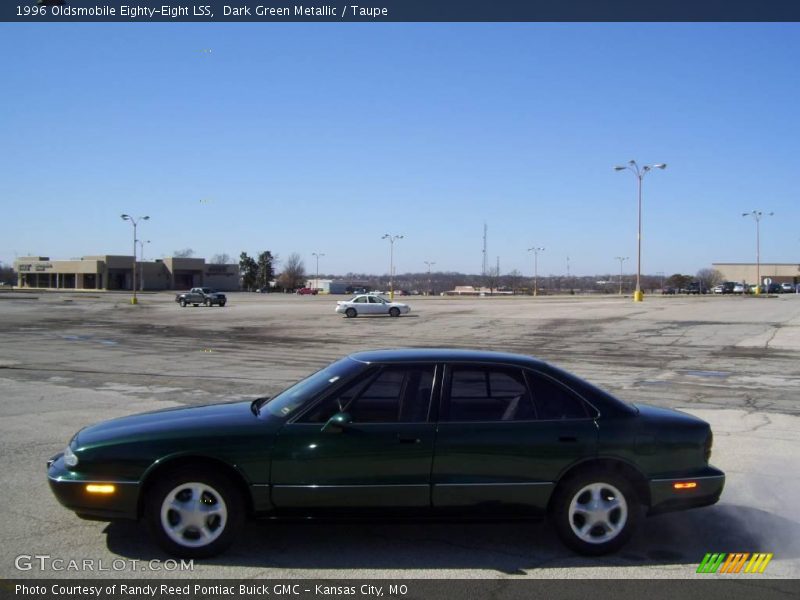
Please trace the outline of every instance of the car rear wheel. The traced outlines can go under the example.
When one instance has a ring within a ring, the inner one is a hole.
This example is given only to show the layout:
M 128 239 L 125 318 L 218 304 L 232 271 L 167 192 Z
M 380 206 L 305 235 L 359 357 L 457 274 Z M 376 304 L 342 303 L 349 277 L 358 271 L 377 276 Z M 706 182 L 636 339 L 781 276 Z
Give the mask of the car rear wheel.
M 149 529 L 159 546 L 172 555 L 190 558 L 201 558 L 214 556 L 222 552 L 232 543 L 243 524 L 245 515 L 244 501 L 236 485 L 225 476 L 213 472 L 201 473 L 202 468 L 174 471 L 155 484 L 148 496 L 145 515 Z
M 398 317 L 400 316 L 400 312 L 399 308 L 395 307 L 391 307 L 389 311 L 389 315 L 392 317 Z
M 179 304 L 182 307 L 186 307 L 187 303 L 185 299 L 180 299 Z
M 631 484 L 624 478 L 612 472 L 603 471 L 599 472 L 586 472 L 563 483 L 556 492 L 553 505 L 556 529 L 564 544 L 582 555 L 601 555 L 616 551 L 626 543 L 637 526 L 641 509 L 638 498 Z
M 351 318 L 355 318 L 357 315 L 357 311 L 353 308 L 351 307 L 346 309 L 345 313 L 346 317 Z

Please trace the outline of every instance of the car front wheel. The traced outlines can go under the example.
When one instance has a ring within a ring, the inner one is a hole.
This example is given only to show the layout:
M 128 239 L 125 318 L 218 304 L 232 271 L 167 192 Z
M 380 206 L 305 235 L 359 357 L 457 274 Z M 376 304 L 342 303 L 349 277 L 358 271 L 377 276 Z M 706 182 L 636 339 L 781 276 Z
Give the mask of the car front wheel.
M 637 526 L 641 509 L 636 493 L 628 481 L 615 473 L 607 472 L 583 473 L 567 481 L 557 490 L 554 505 L 555 526 L 560 537 L 566 545 L 580 554 L 589 555 L 601 555 L 616 551 L 626 543 Z
M 204 303 L 206 307 L 211 307 L 212 305 L 212 301 L 210 299 L 206 299 Z
M 187 303 L 185 299 L 180 299 L 179 304 L 182 307 L 186 307 Z
M 398 317 L 400 316 L 400 312 L 399 308 L 395 307 L 391 307 L 389 311 L 389 315 L 392 317 Z
M 220 307 L 224 307 L 226 303 L 226 301 L 222 300 L 224 301 L 220 301 L 219 304 Z
M 201 473 L 202 469 L 184 469 L 170 474 L 155 484 L 148 496 L 145 514 L 150 531 L 157 543 L 166 551 L 175 556 L 191 558 L 202 558 L 214 556 L 225 550 L 234 540 L 244 521 L 244 501 L 236 485 L 226 477 L 215 473 Z

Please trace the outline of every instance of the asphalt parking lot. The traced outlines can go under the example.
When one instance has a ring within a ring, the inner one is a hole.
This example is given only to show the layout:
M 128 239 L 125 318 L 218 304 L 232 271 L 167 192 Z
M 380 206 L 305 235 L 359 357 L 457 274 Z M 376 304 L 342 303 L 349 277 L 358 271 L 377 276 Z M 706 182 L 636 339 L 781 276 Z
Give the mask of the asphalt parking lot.
M 408 316 L 347 319 L 333 313 L 335 297 L 231 293 L 226 307 L 178 308 L 171 293 L 143 294 L 139 306 L 130 306 L 127 295 L 111 293 L 0 292 L 0 447 L 5 464 L 0 474 L 4 500 L 0 506 L 0 578 L 88 577 L 451 578 L 554 577 L 608 578 L 692 578 L 705 552 L 773 552 L 774 557 L 763 577 L 800 577 L 800 522 L 796 508 L 800 482 L 800 296 L 791 294 L 769 298 L 717 297 L 651 297 L 639 305 L 620 297 L 408 298 L 413 310 Z M 135 523 L 83 522 L 56 502 L 46 482 L 45 459 L 62 449 L 78 428 L 104 419 L 159 408 L 246 399 L 271 394 L 338 357 L 357 350 L 409 346 L 482 348 L 531 354 L 574 372 L 626 400 L 686 410 L 710 422 L 715 434 L 712 463 L 727 472 L 727 484 L 721 502 L 713 507 L 649 518 L 621 553 L 601 558 L 582 558 L 567 551 L 545 523 L 417 524 L 395 523 L 258 523 L 248 528 L 242 539 L 220 558 L 195 562 L 192 572 L 142 571 L 142 562 L 167 558 Z M 95 561 L 94 571 L 20 570 L 20 555 Z M 95 570 L 116 560 L 141 561 L 121 572 Z

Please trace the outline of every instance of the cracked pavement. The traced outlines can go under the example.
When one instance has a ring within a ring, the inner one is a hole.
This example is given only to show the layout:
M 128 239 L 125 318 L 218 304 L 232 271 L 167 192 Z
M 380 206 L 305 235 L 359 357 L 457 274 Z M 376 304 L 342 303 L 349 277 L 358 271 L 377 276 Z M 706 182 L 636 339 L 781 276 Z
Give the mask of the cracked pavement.
M 690 578 L 706 551 L 775 552 L 765 577 L 800 577 L 800 527 L 794 506 L 800 494 L 798 469 L 800 428 L 800 295 L 769 298 L 725 297 L 651 297 L 639 305 L 620 297 L 408 298 L 413 311 L 408 317 L 344 319 L 333 312 L 336 297 L 232 293 L 226 308 L 178 308 L 171 293 L 142 294 L 140 306 L 130 306 L 127 295 L 1 292 L 0 303 L 0 448 L 7 464 L 0 477 L 3 488 L 0 564 L 1 577 L 120 577 L 120 573 L 93 573 L 18 571 L 13 562 L 19 554 L 48 554 L 68 559 L 141 560 L 166 559 L 137 524 L 83 522 L 57 504 L 47 486 L 44 463 L 81 427 L 108 418 L 166 407 L 245 399 L 271 394 L 344 354 L 370 348 L 420 346 L 479 347 L 534 355 L 573 372 L 626 400 L 686 410 L 711 422 L 716 438 L 711 462 L 725 471 L 729 481 L 719 505 L 646 519 L 630 544 L 617 554 L 600 558 L 579 557 L 565 550 L 545 523 L 255 523 L 224 556 L 196 563 L 192 572 L 126 571 L 124 577 L 423 578 L 581 577 Z

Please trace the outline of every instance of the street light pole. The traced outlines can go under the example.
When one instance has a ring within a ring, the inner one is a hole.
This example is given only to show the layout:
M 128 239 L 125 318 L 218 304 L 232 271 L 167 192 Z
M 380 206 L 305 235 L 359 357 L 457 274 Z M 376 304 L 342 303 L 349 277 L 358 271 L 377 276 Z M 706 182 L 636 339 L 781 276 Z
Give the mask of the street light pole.
M 144 263 L 144 253 L 143 249 L 145 244 L 150 242 L 150 240 L 142 241 L 144 240 L 137 240 L 139 247 L 139 252 L 140 260 Z M 140 291 L 144 291 L 144 264 L 141 269 L 139 278 L 140 282 Z
M 393 277 L 394 273 L 393 260 L 393 245 L 396 240 L 403 239 L 404 235 L 396 235 L 384 234 L 381 239 L 388 239 L 390 243 L 390 300 L 393 300 L 394 289 L 393 286 Z
M 142 216 L 137 219 L 127 214 L 121 214 L 121 219 L 132 222 L 133 228 L 133 261 L 132 284 L 133 295 L 131 299 L 131 304 L 138 304 L 136 293 L 136 267 L 137 259 L 136 252 L 137 236 L 136 231 L 138 222 L 144 220 L 149 220 L 150 216 Z
M 546 249 L 543 247 L 532 247 L 528 248 L 528 252 L 533 251 L 535 259 L 534 262 L 534 290 L 533 295 L 536 296 L 538 295 L 538 253 Z
M 429 291 L 428 289 L 429 294 L 433 295 L 431 274 L 431 267 L 437 263 L 433 261 L 424 261 L 424 263 L 428 266 L 429 284 Z
M 324 257 L 326 255 L 323 253 L 317 253 L 315 252 L 311 254 L 316 258 L 316 272 L 315 289 L 319 289 L 319 259 L 320 257 Z
M 764 216 L 774 216 L 773 212 L 766 213 L 766 215 L 761 211 L 757 210 L 752 210 L 754 211 L 742 213 L 742 217 L 752 216 L 756 223 L 756 245 L 757 269 L 756 294 L 760 294 L 761 285 L 760 270 L 760 221 Z
M 623 263 L 624 261 L 629 259 L 629 257 L 622 257 L 616 256 L 615 259 L 620 261 L 620 267 L 619 290 L 619 295 L 622 296 L 622 289 L 623 269 Z
M 642 222 L 642 184 L 644 176 L 655 168 L 663 170 L 668 166 L 664 163 L 660 163 L 639 167 L 635 160 L 630 160 L 627 166 L 614 166 L 615 171 L 630 170 L 637 177 L 638 185 L 638 219 L 637 242 L 637 268 L 636 289 L 634 293 L 634 301 L 639 302 L 643 301 L 643 294 L 641 290 L 641 244 Z

